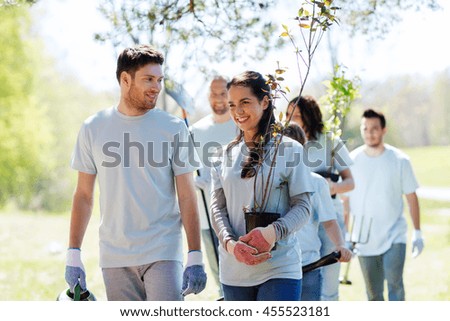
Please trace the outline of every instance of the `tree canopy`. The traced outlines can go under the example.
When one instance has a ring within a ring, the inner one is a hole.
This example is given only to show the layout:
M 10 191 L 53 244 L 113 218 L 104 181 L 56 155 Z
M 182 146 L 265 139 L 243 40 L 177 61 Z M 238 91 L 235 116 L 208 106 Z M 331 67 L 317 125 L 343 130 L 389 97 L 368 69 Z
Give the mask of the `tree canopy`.
M 274 33 L 278 26 L 269 17 L 270 10 L 275 10 L 274 6 L 275 0 L 250 1 L 228 0 L 185 0 L 181 1 L 163 0 L 148 2 L 137 0 L 124 1 L 116 0 L 103 0 L 100 7 L 100 11 L 110 22 L 112 27 L 110 31 L 96 34 L 96 39 L 100 41 L 110 41 L 115 47 L 123 47 L 143 42 L 151 44 L 164 52 L 168 61 L 173 55 L 184 69 L 189 65 L 194 65 L 204 71 L 208 70 L 208 64 L 230 59 L 234 60 L 245 54 L 259 59 L 270 49 L 280 43 L 278 39 L 273 37 Z M 243 50 L 248 45 L 259 49 L 257 50 Z
M 432 10 L 436 10 L 440 8 L 437 0 L 403 0 L 399 1 L 385 0 L 334 0 L 335 5 L 342 8 L 340 12 L 342 26 L 349 31 L 352 36 L 359 33 L 372 37 L 384 37 L 393 27 L 397 23 L 401 21 L 404 12 L 416 10 L 417 11 L 427 9 Z

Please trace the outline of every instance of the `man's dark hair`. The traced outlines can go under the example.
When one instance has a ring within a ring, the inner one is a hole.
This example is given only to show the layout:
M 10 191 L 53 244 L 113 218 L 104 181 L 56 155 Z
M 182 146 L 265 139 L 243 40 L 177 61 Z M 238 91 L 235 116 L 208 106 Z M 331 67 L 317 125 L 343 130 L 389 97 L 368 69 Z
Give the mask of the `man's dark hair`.
M 120 77 L 121 73 L 125 71 L 133 77 L 135 76 L 135 72 L 140 68 L 150 63 L 162 65 L 164 62 L 164 58 L 163 54 L 155 49 L 151 46 L 147 45 L 140 45 L 124 49 L 118 58 L 117 62 L 116 77 L 120 85 Z
M 381 127 L 384 129 L 386 126 L 386 120 L 384 114 L 380 112 L 377 112 L 372 109 L 369 109 L 365 110 L 362 116 L 362 118 L 378 118 L 380 121 Z

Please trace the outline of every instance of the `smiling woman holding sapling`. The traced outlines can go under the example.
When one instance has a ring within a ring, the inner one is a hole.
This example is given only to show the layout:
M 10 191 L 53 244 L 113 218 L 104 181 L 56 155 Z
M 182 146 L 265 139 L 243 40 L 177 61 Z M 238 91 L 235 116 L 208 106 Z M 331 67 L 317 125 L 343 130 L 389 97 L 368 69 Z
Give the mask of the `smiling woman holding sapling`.
M 309 170 L 302 162 L 303 148 L 299 143 L 289 138 L 281 136 L 276 130 L 270 87 L 262 75 L 253 71 L 247 71 L 234 77 L 228 85 L 228 97 L 231 115 L 240 130 L 236 139 L 229 144 L 223 154 L 212 169 L 212 192 L 211 212 L 214 229 L 219 239 L 220 276 L 225 300 L 269 300 L 273 301 L 288 300 L 299 300 L 301 296 L 302 263 L 300 250 L 294 233 L 310 219 L 310 195 L 312 191 Z M 249 210 L 259 217 L 256 221 L 245 220 Z

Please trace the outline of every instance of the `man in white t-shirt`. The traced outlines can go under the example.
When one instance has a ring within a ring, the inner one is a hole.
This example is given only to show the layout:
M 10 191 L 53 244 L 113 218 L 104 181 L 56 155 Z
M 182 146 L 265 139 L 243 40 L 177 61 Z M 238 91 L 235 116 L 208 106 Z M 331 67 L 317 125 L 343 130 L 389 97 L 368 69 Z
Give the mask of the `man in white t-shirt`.
M 116 75 L 120 86 L 121 94 L 119 104 L 89 117 L 81 127 L 72 160 L 72 168 L 78 171 L 78 182 L 73 200 L 65 278 L 72 292 L 77 285 L 86 291 L 86 277 L 80 250 L 85 232 L 92 212 L 95 180 L 99 181 L 101 221 L 99 231 L 100 261 L 108 300 L 148 300 L 167 301 L 182 300 L 184 295 L 201 292 L 207 283 L 202 261 L 201 242 L 196 194 L 192 174 L 200 164 L 187 128 L 183 121 L 155 107 L 163 79 L 162 66 L 164 59 L 162 54 L 148 45 L 125 48 L 118 58 Z M 182 224 L 185 231 L 188 246 L 187 263 L 183 273 Z
M 406 253 L 407 233 L 407 224 L 403 212 L 403 195 L 405 195 L 408 205 L 414 231 L 412 238 L 412 246 L 413 258 L 420 254 L 424 246 L 420 228 L 420 210 L 416 191 L 418 185 L 408 156 L 399 150 L 383 142 L 387 129 L 384 115 L 369 108 L 363 114 L 361 124 L 361 134 L 365 144 L 351 152 L 353 163 L 351 169 L 355 182 L 355 189 L 349 193 L 350 211 L 354 219 L 351 241 L 357 242 L 357 252 L 365 282 L 367 295 L 369 300 L 383 300 L 384 280 L 387 280 L 389 300 L 394 301 L 405 300 L 405 294 L 403 282 L 403 271 Z
M 192 125 L 190 129 L 196 144 L 197 151 L 204 166 L 197 172 L 200 174 L 194 177 L 196 186 L 203 192 L 199 201 L 204 201 L 204 204 L 199 204 L 202 239 L 204 243 L 204 248 L 212 273 L 218 287 L 220 287 L 220 283 L 218 277 L 218 263 L 217 248 L 218 242 L 215 234 L 208 224 L 209 209 L 210 203 L 211 168 L 212 156 L 216 156 L 221 154 L 222 146 L 226 145 L 236 137 L 238 133 L 238 128 L 230 116 L 228 103 L 227 80 L 222 76 L 215 76 L 212 80 L 210 84 L 208 97 L 212 113 L 204 117 Z

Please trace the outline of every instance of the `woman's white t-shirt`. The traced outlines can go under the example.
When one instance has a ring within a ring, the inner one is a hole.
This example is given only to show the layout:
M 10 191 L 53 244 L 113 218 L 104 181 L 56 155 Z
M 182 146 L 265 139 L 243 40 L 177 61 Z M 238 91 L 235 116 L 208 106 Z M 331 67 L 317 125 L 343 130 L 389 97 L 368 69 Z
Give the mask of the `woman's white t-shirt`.
M 301 279 L 302 275 L 301 268 L 302 264 L 301 253 L 295 232 L 284 239 L 277 242 L 277 249 L 273 251 L 271 259 L 255 266 L 249 266 L 239 262 L 221 246 L 219 245 L 220 279 L 223 284 L 234 286 L 254 286 L 274 278 L 282 278 Z M 225 151 L 211 171 L 213 190 L 223 188 L 226 200 L 226 206 L 228 214 L 228 218 L 234 233 L 238 237 L 246 234 L 244 215 L 244 207 L 250 208 L 254 206 L 253 200 L 254 190 L 254 178 L 242 179 L 241 174 L 244 157 L 248 151 L 246 144 L 242 142 L 232 148 L 229 154 Z M 303 148 L 299 143 L 285 136 L 279 148 L 277 160 L 274 170 L 274 177 L 266 212 L 280 213 L 282 218 L 290 209 L 290 197 L 300 194 L 314 192 L 309 169 L 301 162 L 303 155 Z M 264 162 L 263 169 L 265 179 L 270 169 L 270 162 Z M 261 184 L 257 184 L 257 194 L 259 203 L 261 194 Z M 259 174 L 259 179 L 263 176 Z

